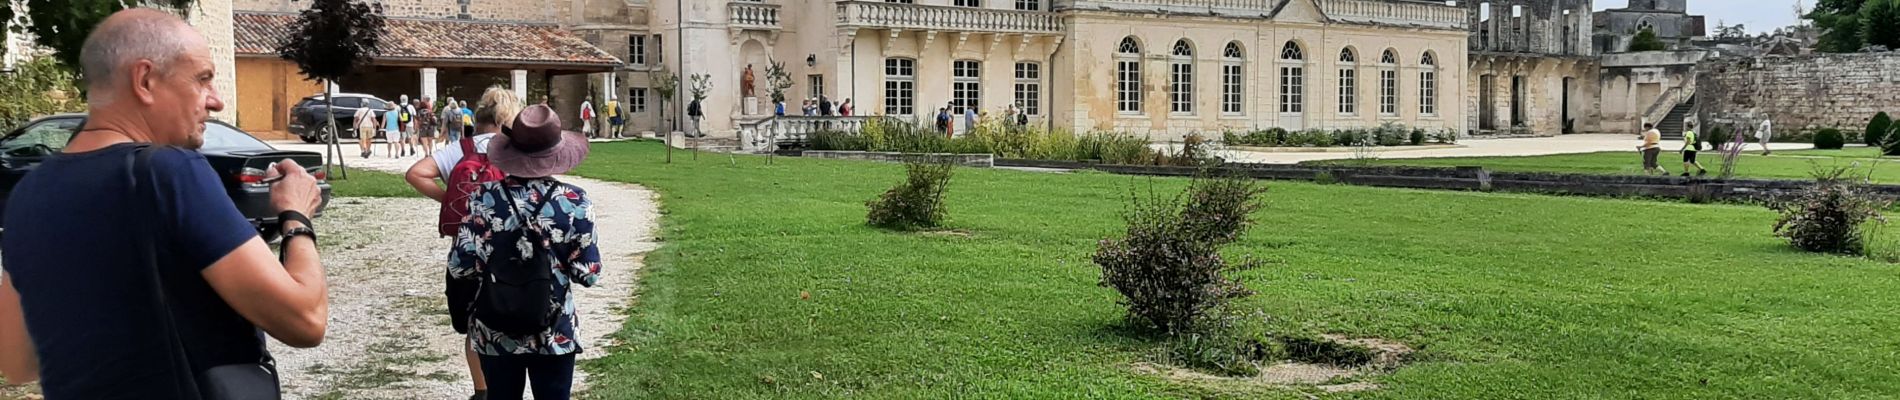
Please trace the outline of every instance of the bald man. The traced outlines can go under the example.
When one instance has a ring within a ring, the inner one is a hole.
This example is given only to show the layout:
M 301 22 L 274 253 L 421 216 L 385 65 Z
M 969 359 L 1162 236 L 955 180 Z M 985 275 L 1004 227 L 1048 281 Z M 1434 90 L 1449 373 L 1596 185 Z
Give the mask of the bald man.
M 149 9 L 129 9 L 113 14 L 95 28 L 84 44 L 79 59 L 86 79 L 89 119 L 61 153 L 48 158 L 17 185 L 6 211 L 0 257 L 4 257 L 4 282 L 0 284 L 0 370 L 12 383 L 39 379 L 46 399 L 210 399 L 210 385 L 198 384 L 212 367 L 234 366 L 244 371 L 259 371 L 267 356 L 259 330 L 292 347 L 314 347 L 323 340 L 328 318 L 325 280 L 308 217 L 322 202 L 315 179 L 288 159 L 270 167 L 271 205 L 284 212 L 282 262 L 233 205 L 218 177 L 198 152 L 208 114 L 224 108 L 212 83 L 217 74 L 204 37 L 173 15 Z M 277 379 L 263 374 L 272 388 Z

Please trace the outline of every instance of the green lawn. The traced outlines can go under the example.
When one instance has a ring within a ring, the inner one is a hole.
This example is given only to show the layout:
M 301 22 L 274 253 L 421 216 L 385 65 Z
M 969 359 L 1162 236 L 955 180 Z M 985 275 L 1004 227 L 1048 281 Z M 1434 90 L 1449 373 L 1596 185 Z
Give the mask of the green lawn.
M 1434 166 L 1440 167 L 1463 166 L 1482 166 L 1499 171 L 1638 175 L 1642 173 L 1640 154 L 1633 151 L 1625 151 L 1534 156 L 1380 159 L 1369 161 L 1376 165 Z M 1747 178 L 1808 179 L 1815 166 L 1857 166 L 1863 168 L 1873 168 L 1875 181 L 1885 183 L 1900 183 L 1900 159 L 1876 159 L 1874 150 L 1867 148 L 1851 148 L 1843 150 L 1801 150 L 1779 151 L 1770 156 L 1761 156 L 1757 150 L 1744 153 L 1737 162 L 1736 176 Z M 1719 174 L 1724 162 L 1720 154 L 1705 150 L 1698 158 L 1702 165 L 1710 170 L 1711 175 Z M 1683 173 L 1680 155 L 1674 152 L 1665 152 L 1661 157 L 1661 165 L 1673 174 Z M 1307 164 L 1340 163 L 1356 163 L 1360 160 L 1328 160 L 1313 162 Z
M 348 179 L 339 179 L 333 178 L 329 180 L 334 197 L 422 197 L 398 174 L 363 169 L 351 168 L 347 172 Z
M 1754 207 L 1506 194 L 1407 190 L 1272 182 L 1268 208 L 1255 216 L 1260 222 L 1229 254 L 1262 258 L 1268 266 L 1244 274 L 1258 294 L 1242 304 L 1263 311 L 1276 332 L 1389 338 L 1422 349 L 1411 365 L 1372 379 L 1386 388 L 1328 398 L 1407 399 L 1526 398 L 1874 398 L 1900 394 L 1900 319 L 1900 267 L 1865 259 L 1800 253 L 1768 234 L 1774 215 Z M 579 175 L 643 184 L 662 193 L 664 246 L 649 256 L 629 321 L 605 357 L 585 363 L 595 398 L 1163 398 L 1202 397 L 1301 398 L 1294 392 L 1239 393 L 1191 386 L 1133 372 L 1128 365 L 1154 356 L 1156 343 L 1124 333 L 1116 293 L 1096 285 L 1100 271 L 1087 260 L 1097 240 L 1119 233 L 1122 202 L 1132 187 L 1178 190 L 1185 182 L 1090 173 L 1058 174 L 960 168 L 947 194 L 950 226 L 965 235 L 891 233 L 864 226 L 864 202 L 903 178 L 900 165 L 781 157 L 770 167 L 759 157 L 702 156 L 697 162 L 680 152 L 666 165 L 657 143 L 597 144 Z

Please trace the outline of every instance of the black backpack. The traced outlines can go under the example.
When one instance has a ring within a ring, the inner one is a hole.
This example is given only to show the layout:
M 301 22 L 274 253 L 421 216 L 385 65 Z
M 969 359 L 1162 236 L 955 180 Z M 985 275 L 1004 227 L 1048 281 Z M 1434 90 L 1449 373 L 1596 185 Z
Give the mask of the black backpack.
M 474 318 L 490 329 L 514 336 L 536 335 L 545 332 L 557 322 L 566 301 L 568 288 L 560 284 L 555 275 L 560 262 L 551 248 L 551 241 L 537 222 L 539 213 L 551 200 L 559 186 L 557 182 L 530 213 L 516 215 L 522 222 L 522 229 L 490 232 L 490 240 L 497 245 L 493 246 L 481 278 L 481 283 L 472 305 Z M 529 254 L 523 254 L 518 243 L 527 239 L 531 244 Z M 512 211 L 520 211 L 512 196 L 507 196 Z

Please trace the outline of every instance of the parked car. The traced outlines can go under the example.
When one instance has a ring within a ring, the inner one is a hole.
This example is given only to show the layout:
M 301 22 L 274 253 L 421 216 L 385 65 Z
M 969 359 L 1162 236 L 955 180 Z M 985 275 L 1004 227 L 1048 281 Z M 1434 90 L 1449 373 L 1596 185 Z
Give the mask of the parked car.
M 275 241 L 278 231 L 276 213 L 270 203 L 269 184 L 261 183 L 272 164 L 288 158 L 304 166 L 318 179 L 323 201 L 318 210 L 322 210 L 332 196 L 331 187 L 322 169 L 322 155 L 316 152 L 280 150 L 224 122 L 212 121 L 206 124 L 203 146 L 198 150 L 222 180 L 228 193 L 243 216 L 249 219 L 267 241 Z M 0 136 L 0 216 L 4 215 L 6 200 L 20 180 L 47 158 L 61 151 L 85 122 L 85 114 L 62 114 L 33 120 Z
M 333 95 L 335 108 L 332 113 L 337 126 L 340 139 L 355 139 L 359 137 L 356 131 L 355 114 L 359 109 L 370 108 L 378 117 L 382 112 L 396 108 L 395 104 L 368 94 L 350 93 L 337 93 Z M 289 132 L 308 144 L 322 141 L 325 132 L 323 115 L 328 108 L 322 94 L 317 94 L 302 99 L 289 110 Z M 379 130 L 372 138 L 382 137 Z

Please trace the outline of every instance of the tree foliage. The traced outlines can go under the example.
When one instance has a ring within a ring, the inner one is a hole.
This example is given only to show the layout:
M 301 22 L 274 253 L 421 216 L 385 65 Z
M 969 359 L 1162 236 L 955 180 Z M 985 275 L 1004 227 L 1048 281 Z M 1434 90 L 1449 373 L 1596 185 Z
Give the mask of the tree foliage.
M 196 4 L 196 0 L 151 0 L 140 2 L 129 2 L 117 0 L 24 0 L 24 26 L 12 26 L 13 16 L 22 15 L 19 10 L 15 10 L 13 0 L 0 0 L 0 42 L 14 34 L 27 33 L 32 35 L 36 44 L 51 49 L 53 58 L 61 65 L 72 71 L 78 71 L 80 51 L 86 38 L 100 22 L 113 13 L 122 10 L 129 4 L 144 4 L 175 12 L 188 9 Z M 5 49 L 0 47 L 0 54 L 4 54 Z
M 372 61 L 385 30 L 386 19 L 365 3 L 351 0 L 315 0 L 309 9 L 303 11 L 291 28 L 294 33 L 279 44 L 277 50 L 280 57 L 297 64 L 302 74 L 312 79 L 336 81 Z
M 52 114 L 84 111 L 86 106 L 81 97 L 75 74 L 50 58 L 39 58 L 16 66 L 16 70 L 0 81 L 0 127 L 18 126 L 34 118 Z
M 770 61 L 766 70 L 766 79 L 771 99 L 776 104 L 785 101 L 785 91 L 793 85 L 793 81 L 783 61 Z
M 1667 50 L 1666 44 L 1659 39 L 1657 35 L 1652 29 L 1644 28 L 1635 35 L 1629 46 L 1628 51 L 1632 52 L 1653 51 Z
M 1862 27 L 1861 31 L 1862 42 L 1866 45 L 1875 45 L 1884 46 L 1890 49 L 1900 49 L 1900 1 L 1894 0 L 1868 0 L 1860 9 L 1858 14 Z

